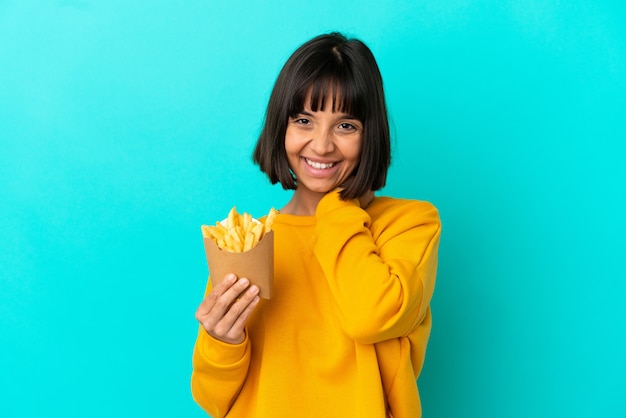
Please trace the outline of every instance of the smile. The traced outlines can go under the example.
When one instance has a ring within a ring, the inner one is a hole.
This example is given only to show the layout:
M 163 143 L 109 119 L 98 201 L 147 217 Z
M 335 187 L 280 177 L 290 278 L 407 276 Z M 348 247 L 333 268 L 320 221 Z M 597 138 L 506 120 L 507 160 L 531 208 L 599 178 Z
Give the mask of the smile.
M 322 170 L 324 169 L 328 169 L 333 167 L 337 164 L 336 162 L 326 163 L 322 163 L 313 161 L 303 156 L 303 160 L 307 163 L 306 164 L 312 167 L 313 168 Z

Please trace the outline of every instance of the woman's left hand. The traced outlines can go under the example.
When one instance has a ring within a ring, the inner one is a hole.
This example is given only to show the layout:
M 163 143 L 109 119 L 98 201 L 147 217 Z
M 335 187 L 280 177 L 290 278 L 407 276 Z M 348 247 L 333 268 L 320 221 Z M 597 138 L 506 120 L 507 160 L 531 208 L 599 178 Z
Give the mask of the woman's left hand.
M 364 209 L 370 204 L 374 197 L 374 193 L 371 189 L 358 198 L 359 202 L 361 208 Z M 341 189 L 345 189 L 351 184 L 354 179 L 355 178 L 351 177 L 343 183 L 338 189 L 341 190 Z
M 360 207 L 363 209 L 367 208 L 372 201 L 374 197 L 374 191 L 370 190 L 361 196 L 359 198 Z

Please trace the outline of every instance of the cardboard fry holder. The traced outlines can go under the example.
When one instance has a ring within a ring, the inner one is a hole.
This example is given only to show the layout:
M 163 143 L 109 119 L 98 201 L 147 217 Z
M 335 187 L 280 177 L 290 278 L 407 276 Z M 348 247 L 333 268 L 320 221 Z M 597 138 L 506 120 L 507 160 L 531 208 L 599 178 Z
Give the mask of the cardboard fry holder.
M 266 299 L 272 298 L 273 287 L 274 267 L 273 263 L 274 257 L 274 246 L 273 231 L 268 231 L 255 247 L 245 252 L 239 253 L 230 252 L 219 248 L 213 239 L 209 237 L 203 237 L 206 256 L 211 280 L 214 286 L 221 282 L 227 274 L 234 273 L 239 278 L 247 278 L 251 284 L 259 286 L 259 297 Z

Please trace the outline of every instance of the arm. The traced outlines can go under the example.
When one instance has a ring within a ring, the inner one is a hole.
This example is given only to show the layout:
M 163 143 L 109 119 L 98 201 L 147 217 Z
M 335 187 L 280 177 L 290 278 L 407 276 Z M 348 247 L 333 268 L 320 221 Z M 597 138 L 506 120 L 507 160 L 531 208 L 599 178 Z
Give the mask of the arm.
M 201 325 L 193 354 L 193 368 L 191 382 L 192 395 L 195 402 L 214 418 L 224 417 L 230 408 L 241 388 L 246 376 L 250 359 L 250 347 L 247 337 L 241 344 L 233 345 L 212 338 Z
M 245 330 L 245 324 L 258 302 L 258 289 L 255 285 L 245 290 L 249 282 L 245 279 L 236 280 L 235 275 L 230 275 L 212 290 L 209 282 L 206 296 L 196 312 L 196 317 L 200 323 L 198 335 L 193 354 L 193 368 L 191 381 L 192 397 L 207 413 L 216 418 L 225 416 L 238 394 L 246 377 L 250 360 L 250 343 Z
M 337 191 L 327 194 L 318 205 L 316 215 L 318 237 L 314 251 L 327 278 L 339 322 L 347 334 L 357 341 L 370 344 L 407 335 L 419 325 L 426 315 L 434 289 L 440 228 L 438 212 L 430 203 L 405 200 L 399 203 L 374 202 L 367 211 L 361 208 L 358 200 L 340 201 Z

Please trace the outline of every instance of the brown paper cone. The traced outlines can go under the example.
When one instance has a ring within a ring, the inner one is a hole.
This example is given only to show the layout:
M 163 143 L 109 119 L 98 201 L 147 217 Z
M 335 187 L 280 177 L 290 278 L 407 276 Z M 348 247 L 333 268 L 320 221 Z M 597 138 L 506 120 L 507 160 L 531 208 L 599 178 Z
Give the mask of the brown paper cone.
M 273 291 L 274 262 L 274 247 L 273 230 L 265 234 L 256 247 L 248 251 L 240 253 L 234 253 L 220 249 L 212 238 L 208 237 L 204 237 L 204 245 L 210 276 L 214 286 L 221 282 L 227 274 L 234 273 L 239 278 L 247 278 L 251 284 L 257 285 L 260 289 L 259 296 L 265 299 L 270 299 Z

